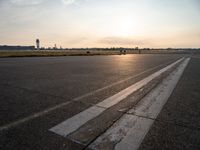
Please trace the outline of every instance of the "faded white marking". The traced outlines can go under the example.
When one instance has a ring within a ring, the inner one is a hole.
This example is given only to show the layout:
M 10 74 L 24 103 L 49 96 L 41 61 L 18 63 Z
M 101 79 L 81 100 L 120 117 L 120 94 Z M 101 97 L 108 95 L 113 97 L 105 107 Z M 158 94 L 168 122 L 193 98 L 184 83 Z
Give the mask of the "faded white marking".
M 127 97 L 128 96 L 135 91 L 141 88 L 145 85 L 151 81 L 155 78 L 159 76 L 163 73 L 171 68 L 184 59 L 181 59 L 179 60 L 156 72 L 142 80 L 132 85 L 116 94 L 97 104 L 96 105 L 101 107 L 108 108 L 116 104 Z
M 152 125 L 154 121 L 155 120 L 148 119 L 141 117 L 133 116 L 132 121 L 136 121 L 135 122 L 134 126 L 130 129 L 128 131 L 125 137 L 115 146 L 115 150 L 136 150 L 140 147 L 139 146 Z
M 111 150 L 114 148 L 118 150 L 134 150 L 138 148 L 138 147 L 137 143 L 141 143 L 141 138 L 143 139 L 150 126 L 152 125 L 154 121 L 153 120 L 140 117 L 128 114 L 126 114 L 115 124 L 105 133 L 101 136 L 93 143 L 89 146 L 90 149 L 95 150 Z
M 183 58 L 179 60 L 156 72 L 142 80 L 136 83 L 125 89 L 114 95 L 95 105 L 87 109 L 72 117 L 61 123 L 50 129 L 50 131 L 51 131 L 57 134 L 65 137 L 69 134 L 75 131 L 87 122 L 93 119 L 102 113 L 105 109 L 102 108 L 107 108 L 106 109 L 111 107 L 123 100 L 128 96 L 142 87 L 147 84 L 155 78 L 159 76 L 163 73 L 171 68 L 181 61 L 183 60 Z M 103 109 L 99 109 L 99 111 L 94 110 L 98 108 L 99 107 L 100 107 Z M 88 113 L 89 112 L 93 115 L 88 115 Z
M 134 108 L 129 111 L 129 113 L 132 113 L 140 116 L 144 116 L 149 118 L 156 119 L 157 116 L 160 111 L 161 111 L 162 107 L 167 101 L 170 95 L 173 91 L 178 81 L 182 74 L 190 59 L 188 58 L 173 72 L 164 80 L 162 81 L 162 85 L 159 86 L 155 89 L 158 89 L 150 93 L 137 104 Z
M 68 101 L 57 105 L 50 108 L 48 108 L 42 111 L 26 117 L 10 123 L 2 126 L 0 126 L 0 131 L 7 130 L 10 128 L 14 127 L 31 120 L 42 116 L 58 109 L 63 107 L 67 105 L 73 101 L 78 101 L 86 97 L 90 96 L 94 94 L 102 91 L 117 85 L 119 84 L 135 78 L 143 74 L 151 71 L 155 69 L 170 63 L 174 61 L 169 61 L 169 62 L 162 64 L 159 65 L 146 70 L 145 71 L 140 73 L 136 75 L 119 81 L 104 87 L 91 92 L 87 93 L 83 95 L 73 99 L 72 101 Z
M 150 93 L 138 103 L 135 108 L 128 112 L 131 113 L 136 113 L 136 115 L 131 114 L 126 114 L 119 120 L 110 128 L 103 134 L 99 137 L 91 144 L 89 146 L 90 149 L 96 150 L 113 149 L 114 146 L 116 150 L 136 150 L 138 149 L 146 134 L 148 132 L 154 121 L 154 120 L 157 116 L 173 91 L 180 78 L 189 62 L 190 59 L 188 58 L 174 71 L 165 79 Z M 135 116 L 139 115 L 142 117 Z M 150 117 L 149 119 L 146 117 Z
M 106 109 L 94 106 L 86 110 L 81 113 L 80 113 L 76 115 L 64 122 L 55 127 L 50 129 L 50 131 L 57 133 L 57 134 L 65 137 L 67 135 L 73 131 L 74 131 L 84 124 L 92 118 L 96 117 L 96 115 L 101 113 Z

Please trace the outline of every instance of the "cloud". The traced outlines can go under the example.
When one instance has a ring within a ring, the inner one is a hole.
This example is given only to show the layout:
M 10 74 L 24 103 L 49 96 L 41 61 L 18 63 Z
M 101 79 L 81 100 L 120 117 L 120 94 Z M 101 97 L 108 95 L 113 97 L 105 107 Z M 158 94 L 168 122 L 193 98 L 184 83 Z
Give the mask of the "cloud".
M 91 0 L 62 0 L 63 3 L 68 6 L 69 5 L 76 4 L 77 5 L 81 2 L 87 2 Z
M 120 45 L 124 46 L 129 45 L 143 45 L 144 43 L 144 41 L 136 40 L 128 38 L 114 37 L 106 37 L 102 39 L 100 39 L 99 43 L 110 45 Z
M 10 0 L 11 3 L 15 5 L 24 6 L 33 5 L 37 5 L 42 3 L 47 0 Z
M 72 4 L 76 2 L 76 0 L 62 0 L 64 4 L 68 5 Z

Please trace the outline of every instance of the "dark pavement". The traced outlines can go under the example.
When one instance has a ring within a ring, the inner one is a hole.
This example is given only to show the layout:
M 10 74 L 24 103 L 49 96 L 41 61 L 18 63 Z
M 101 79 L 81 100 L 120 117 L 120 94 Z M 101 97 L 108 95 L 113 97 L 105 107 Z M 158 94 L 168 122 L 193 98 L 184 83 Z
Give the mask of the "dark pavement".
M 80 112 L 131 85 L 181 57 L 181 55 L 127 55 L 125 56 L 109 56 L 75 57 L 24 58 L 4 58 L 0 59 L 0 112 L 0 126 L 2 127 L 33 115 L 63 103 L 66 103 L 61 107 L 40 115 L 39 116 L 10 127 L 6 130 L 0 131 L 0 149 L 16 149 L 23 150 L 32 149 L 36 150 L 40 149 L 44 150 L 63 149 L 83 149 L 84 146 L 72 142 L 67 139 L 48 131 L 50 128 Z M 142 144 L 140 149 L 175 149 L 198 149 L 200 144 L 199 124 L 200 110 L 199 94 L 200 72 L 199 73 L 200 62 L 200 58 L 192 58 L 182 78 L 173 94 L 159 116 L 157 120 L 153 125 Z M 94 91 L 122 80 L 122 82 L 95 92 Z
M 2 111 L 0 121 L 0 126 L 12 122 L 48 108 L 60 103 L 73 100 L 75 98 L 96 90 L 121 80 L 138 74 L 156 66 L 167 63 L 181 56 L 151 55 L 138 56 L 130 55 L 126 56 L 104 56 L 82 57 L 60 57 L 38 58 L 8 58 L 0 59 L 0 83 L 1 81 L 0 90 L 0 98 L 1 96 L 0 108 Z M 89 101 L 92 104 L 102 100 L 107 95 L 109 96 L 123 88 L 128 86 L 127 83 L 124 85 L 118 85 L 115 89 L 111 88 L 100 94 L 99 98 L 96 96 L 92 96 L 92 100 L 85 100 L 88 105 Z M 147 72 L 148 75 L 151 72 Z M 130 85 L 130 79 L 128 83 Z

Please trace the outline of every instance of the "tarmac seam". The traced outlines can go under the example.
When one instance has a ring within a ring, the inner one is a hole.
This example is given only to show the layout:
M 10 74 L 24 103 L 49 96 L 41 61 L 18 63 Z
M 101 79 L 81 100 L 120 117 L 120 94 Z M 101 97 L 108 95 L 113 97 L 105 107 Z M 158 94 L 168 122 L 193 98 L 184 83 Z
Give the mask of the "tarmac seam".
M 155 120 L 153 121 L 165 123 L 172 125 L 181 127 L 186 128 L 191 130 L 200 131 L 200 129 L 198 128 L 193 127 L 185 125 L 178 123 L 174 123 L 171 121 L 167 121 L 159 119 L 149 117 L 141 115 L 139 115 L 132 113 L 128 113 L 128 112 L 124 114 L 131 115 L 139 117 L 146 119 Z

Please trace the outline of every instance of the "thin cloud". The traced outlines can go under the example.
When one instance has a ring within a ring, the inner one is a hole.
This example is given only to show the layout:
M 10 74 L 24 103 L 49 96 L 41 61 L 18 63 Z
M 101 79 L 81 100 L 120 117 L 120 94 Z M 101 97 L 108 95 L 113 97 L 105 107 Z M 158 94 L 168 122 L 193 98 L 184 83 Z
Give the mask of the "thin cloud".
M 120 45 L 143 45 L 144 43 L 143 41 L 135 40 L 128 38 L 114 37 L 106 37 L 102 39 L 98 42 L 100 43 L 108 45 L 117 45 L 115 44 Z
M 24 6 L 33 5 L 37 5 L 42 3 L 47 0 L 10 0 L 11 3 L 15 5 Z
M 76 2 L 76 0 L 62 0 L 64 4 L 69 5 L 70 5 Z
M 91 0 L 62 0 L 63 3 L 68 6 L 69 5 L 75 4 L 78 5 L 78 3 L 82 1 L 83 2 L 87 2 Z

